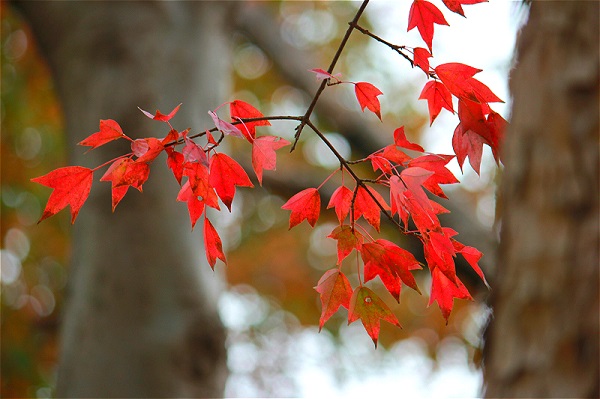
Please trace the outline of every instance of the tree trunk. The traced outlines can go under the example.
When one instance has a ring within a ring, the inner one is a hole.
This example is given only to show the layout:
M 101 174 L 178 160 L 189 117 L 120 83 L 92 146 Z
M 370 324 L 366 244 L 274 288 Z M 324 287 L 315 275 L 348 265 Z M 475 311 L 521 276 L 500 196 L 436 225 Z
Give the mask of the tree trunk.
M 514 100 L 512 122 L 506 136 L 502 201 L 502 228 L 499 265 L 492 298 L 493 319 L 488 327 L 485 349 L 485 379 L 487 397 L 599 397 L 599 224 L 599 63 L 599 3 L 595 1 L 533 1 L 531 7 L 529 20 L 519 37 L 516 68 L 510 82 Z
M 185 206 L 175 201 L 179 186 L 165 165 L 154 165 L 142 195 L 131 190 L 112 216 L 109 184 L 96 182 L 105 170 L 96 171 L 94 187 L 74 226 L 68 303 L 63 322 L 57 389 L 57 397 L 222 397 L 226 376 L 225 331 L 217 315 L 215 286 L 218 280 L 204 260 L 201 238 L 191 234 Z M 221 30 L 226 12 L 224 3 L 186 2 L 80 2 L 22 2 L 18 6 L 29 21 L 53 72 L 64 111 L 69 148 L 72 152 L 70 164 L 93 167 L 128 151 L 124 143 L 110 143 L 87 154 L 77 143 L 98 129 L 99 119 L 115 119 L 131 137 L 152 135 L 162 137 L 169 131 L 166 125 L 147 119 L 136 107 L 167 112 L 180 102 L 185 103 L 173 123 L 176 128 L 206 126 L 209 122 L 207 111 L 222 102 L 229 76 L 228 49 Z M 155 163 L 165 163 L 161 156 Z

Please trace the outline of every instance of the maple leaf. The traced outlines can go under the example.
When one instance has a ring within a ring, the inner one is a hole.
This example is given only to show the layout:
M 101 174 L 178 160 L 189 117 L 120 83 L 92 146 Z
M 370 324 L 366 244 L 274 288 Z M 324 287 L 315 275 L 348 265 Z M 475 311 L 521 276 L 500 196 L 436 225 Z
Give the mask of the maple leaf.
M 122 138 L 127 138 L 128 140 L 132 140 L 124 134 L 119 124 L 115 121 L 111 119 L 106 120 L 100 120 L 99 127 L 99 131 L 91 135 L 85 139 L 79 142 L 78 145 L 87 146 L 91 146 L 91 150 L 103 145 L 111 141 Z
M 380 329 L 380 320 L 384 320 L 401 328 L 401 326 L 396 317 L 382 300 L 371 290 L 364 286 L 360 286 L 355 289 L 350 301 L 348 324 L 352 323 L 360 318 L 363 325 L 366 331 L 373 341 L 376 348 Z
M 137 139 L 131 143 L 131 148 L 134 154 L 138 157 L 137 162 L 142 162 L 151 163 L 165 148 L 161 140 L 154 138 L 146 138 L 142 139 Z
M 307 188 L 291 197 L 282 207 L 282 209 L 291 210 L 291 213 L 289 223 L 289 229 L 297 225 L 306 219 L 311 226 L 314 227 L 319 217 L 320 211 L 320 197 L 317 188 Z
M 462 7 L 462 5 L 468 5 L 480 3 L 489 1 L 487 0 L 442 0 L 443 2 L 449 10 L 454 12 L 464 17 L 464 13 Z
M 326 71 L 320 68 L 316 68 L 308 70 L 314 73 L 315 73 L 317 80 L 320 81 L 328 79 L 333 79 L 339 82 L 341 78 L 341 73 L 336 73 L 338 74 L 333 75 Z
M 381 151 L 377 151 L 366 158 L 370 160 L 373 170 L 374 171 L 381 170 L 385 174 L 390 174 L 392 171 L 392 165 L 390 161 L 386 158 L 381 155 L 382 153 Z
M 385 285 L 387 277 L 397 277 L 409 287 L 420 293 L 420 291 L 410 270 L 420 269 L 421 266 L 412 254 L 393 243 L 384 239 L 379 239 L 373 242 L 363 244 L 361 248 L 361 255 L 364 265 L 364 274 L 365 282 L 369 281 L 377 275 L 380 275 Z M 394 283 L 394 291 L 390 290 L 397 300 L 399 300 L 400 287 L 397 287 Z M 398 296 L 395 296 L 396 292 Z
M 492 150 L 493 156 L 498 164 L 500 160 L 500 150 L 506 128 L 508 126 L 508 122 L 500 115 L 492 110 L 488 115 L 486 120 L 486 124 L 489 130 L 490 136 L 489 144 Z
M 430 117 L 430 126 L 441 111 L 442 107 L 454 113 L 451 94 L 450 92 L 442 82 L 436 81 L 428 81 L 424 87 L 418 99 L 423 99 L 427 100 Z
M 163 114 L 158 110 L 157 109 L 154 115 L 144 110 L 139 107 L 137 108 L 149 118 L 155 120 L 161 121 L 163 122 L 167 122 L 175 116 L 179 109 L 182 104 L 181 103 L 175 107 L 169 114 Z
M 186 131 L 181 134 L 176 130 L 172 128 L 169 132 L 161 141 L 162 144 L 165 145 L 169 143 L 177 141 L 183 134 L 187 134 L 191 129 L 188 128 Z
M 447 198 L 439 185 L 440 184 L 451 184 L 458 183 L 459 181 L 445 165 L 455 157 L 451 155 L 433 154 L 428 154 L 414 159 L 409 162 L 409 166 L 414 167 L 420 167 L 435 173 L 423 182 L 423 187 L 427 189 L 432 193 L 443 198 Z
M 395 145 L 404 148 L 415 151 L 424 152 L 424 149 L 419 145 L 411 142 L 407 140 L 404 130 L 404 126 L 401 126 L 394 131 L 394 139 Z
M 207 259 L 210 265 L 213 270 L 217 259 L 221 259 L 226 265 L 227 263 L 226 258 L 223 252 L 222 247 L 222 243 L 221 239 L 216 230 L 208 218 L 205 217 L 204 226 L 204 239 L 205 251 Z
M 401 172 L 400 176 L 407 190 L 413 194 L 414 198 L 424 209 L 431 209 L 430 201 L 422 187 L 425 181 L 429 179 L 435 173 L 431 171 L 420 167 L 410 167 L 405 169 Z
M 411 6 L 409 16 L 408 31 L 416 27 L 424 41 L 428 46 L 430 53 L 432 50 L 432 43 L 434 32 L 434 24 L 445 25 L 449 25 L 445 19 L 441 11 L 433 4 L 425 0 L 414 0 Z
M 347 278 L 342 272 L 337 269 L 330 269 L 324 273 L 322 277 L 319 280 L 318 285 L 314 289 L 319 293 L 322 306 L 322 311 L 319 324 L 319 330 L 320 332 L 325 322 L 342 306 L 348 309 L 350 304 L 350 300 L 352 295 L 352 289 Z
M 460 281 L 456 273 L 456 267 L 454 259 L 455 250 L 449 236 L 447 235 L 445 227 L 434 231 L 425 231 L 421 237 L 423 243 L 424 255 L 430 270 L 439 269 L 448 279 L 456 284 Z
M 414 65 L 419 67 L 429 76 L 429 62 L 428 58 L 431 58 L 432 56 L 428 50 L 417 46 L 414 50 Z
M 123 187 L 132 186 L 141 192 L 143 191 L 142 186 L 145 183 L 149 176 L 149 165 L 143 162 L 140 163 L 129 158 L 121 158 L 112 163 L 112 164 L 99 181 L 112 181 L 113 197 L 113 210 L 124 195 L 124 190 L 119 190 L 115 191 L 115 189 Z
M 347 216 L 350 211 L 351 204 L 353 196 L 353 191 L 342 185 L 336 189 L 332 195 L 328 204 L 327 209 L 335 207 L 335 211 L 337 216 L 340 223 L 341 224 Z
M 452 140 L 452 145 L 458 161 L 461 171 L 465 159 L 468 155 L 469 159 L 469 162 L 474 171 L 478 174 L 480 173 L 480 166 L 484 144 L 488 142 L 480 135 L 470 130 L 465 131 L 463 126 L 460 122 L 454 132 Z
M 484 114 L 484 106 L 481 104 L 476 102 L 460 99 L 458 105 L 458 113 L 459 119 L 464 131 L 471 131 L 479 135 L 489 143 L 491 140 L 491 136 L 490 127 L 487 123 Z
M 337 240 L 338 261 L 337 262 L 338 265 L 350 254 L 353 249 L 359 251 L 364 240 L 362 235 L 355 229 L 348 225 L 342 225 L 336 227 L 328 237 Z
M 183 174 L 189 178 L 188 182 L 192 190 L 195 195 L 201 197 L 203 202 L 207 205 L 216 209 L 220 209 L 218 202 L 217 195 L 214 188 L 209 184 L 209 171 L 207 167 L 200 163 L 188 163 L 190 162 L 184 164 L 184 169 Z
M 127 165 L 131 160 L 127 158 L 119 159 L 112 163 L 105 173 L 101 178 L 100 181 L 111 181 L 112 205 L 112 211 L 114 212 L 118 204 L 124 197 L 128 191 L 129 185 L 123 185 L 116 188 L 116 184 L 121 181 L 123 176 L 126 171 Z
M 264 115 L 250 104 L 240 100 L 235 100 L 230 103 L 230 114 L 233 121 L 237 121 L 241 119 L 257 118 L 264 117 Z M 242 125 L 241 131 L 249 142 L 253 141 L 256 135 L 256 126 L 270 126 L 271 124 L 267 119 L 262 121 L 244 122 Z
M 470 100 L 479 103 L 504 102 L 499 98 L 484 84 L 472 77 L 483 70 L 460 63 L 447 63 L 437 66 L 435 69 L 436 74 L 450 92 L 459 99 Z
M 410 161 L 412 158 L 401 150 L 399 150 L 395 144 L 384 147 L 383 152 L 380 153 L 382 157 L 392 162 L 402 165 L 408 161 Z
M 457 279 L 456 282 L 451 281 L 438 267 L 431 270 L 432 279 L 430 300 L 428 304 L 430 307 L 433 302 L 437 301 L 438 305 L 447 324 L 451 312 L 453 307 L 454 298 L 473 300 L 467 289 L 461 281 Z
M 377 201 L 386 210 L 390 209 L 386 202 L 377 191 L 367 186 L 368 192 L 361 186 L 359 186 L 356 196 L 354 206 L 354 220 L 357 220 L 361 216 L 378 231 L 380 230 L 380 214 L 381 210 L 377 204 Z M 369 195 L 369 191 L 373 196 Z
M 363 112 L 364 112 L 365 107 L 377 115 L 381 121 L 380 103 L 377 97 L 378 96 L 383 94 L 378 88 L 371 84 L 367 82 L 359 82 L 355 84 L 355 94 Z
M 209 184 L 215 189 L 217 194 L 231 212 L 231 206 L 235 193 L 235 186 L 254 187 L 243 168 L 234 160 L 225 154 L 218 153 L 213 155 L 210 161 Z
M 170 147 L 166 147 L 167 157 L 167 165 L 172 171 L 177 181 L 181 186 L 181 182 L 183 175 L 183 164 L 185 159 L 183 154 L 174 150 Z
M 32 181 L 53 189 L 42 215 L 38 223 L 55 214 L 69 205 L 71 209 L 71 223 L 73 224 L 82 206 L 89 196 L 93 179 L 93 170 L 85 167 L 77 166 L 70 166 L 56 169 L 43 176 L 31 179 Z
M 289 141 L 275 136 L 262 136 L 255 139 L 252 144 L 252 164 L 260 185 L 262 186 L 262 182 L 263 170 L 275 170 L 276 166 L 276 150 L 291 144 Z
M 179 192 L 177 197 L 177 201 L 186 202 L 190 218 L 192 230 L 193 230 L 197 221 L 203 213 L 205 208 L 205 204 L 204 201 L 200 201 L 196 195 L 192 191 L 189 181 L 187 181 L 182 187 Z
M 198 146 L 192 139 L 188 138 L 186 133 L 182 136 L 184 137 L 185 145 L 182 150 L 185 162 L 199 162 L 206 166 L 209 166 L 208 158 L 205 152 L 202 147 Z
M 245 135 L 234 125 L 228 122 L 222 120 L 218 117 L 216 113 L 212 111 L 208 111 L 208 113 L 211 117 L 214 123 L 218 130 L 220 130 L 223 134 L 241 138 L 245 138 Z
M 456 252 L 460 253 L 478 275 L 489 289 L 489 285 L 485 277 L 483 272 L 478 264 L 479 261 L 483 255 L 480 251 L 473 247 L 467 246 L 461 243 L 456 240 L 452 239 L 452 242 L 456 251 Z

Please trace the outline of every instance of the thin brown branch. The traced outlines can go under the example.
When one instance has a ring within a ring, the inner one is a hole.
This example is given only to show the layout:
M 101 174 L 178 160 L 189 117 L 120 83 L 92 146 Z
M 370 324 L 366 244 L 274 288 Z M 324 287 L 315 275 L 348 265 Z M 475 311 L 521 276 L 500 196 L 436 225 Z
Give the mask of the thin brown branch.
M 354 28 L 368 4 L 369 0 L 364 0 L 350 24 L 327 70 L 328 73 L 332 74 L 342 52 L 345 47 Z M 299 139 L 304 126 L 307 124 L 321 94 L 327 85 L 329 79 L 325 79 L 321 83 L 310 104 L 301 122 L 296 129 L 295 139 L 290 152 L 294 151 Z

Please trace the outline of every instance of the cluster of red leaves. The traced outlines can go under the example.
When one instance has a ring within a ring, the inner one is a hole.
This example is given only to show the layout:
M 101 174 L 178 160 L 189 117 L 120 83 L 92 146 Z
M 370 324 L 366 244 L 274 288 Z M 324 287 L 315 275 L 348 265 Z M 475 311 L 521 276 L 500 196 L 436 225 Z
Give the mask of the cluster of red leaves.
M 147 117 L 167 124 L 170 130 L 164 139 L 148 138 L 134 140 L 124 134 L 118 123 L 113 120 L 100 120 L 100 130 L 78 143 L 94 149 L 117 139 L 125 139 L 131 141 L 131 152 L 92 169 L 79 166 L 63 167 L 31 180 L 54 189 L 39 221 L 45 220 L 70 204 L 73 223 L 90 192 L 95 171 L 103 166 L 111 164 L 99 181 L 110 181 L 112 188 L 112 204 L 113 212 L 130 187 L 141 191 L 150 174 L 150 166 L 161 152 L 167 154 L 167 164 L 181 187 L 176 200 L 187 203 L 192 229 L 201 216 L 205 214 L 204 227 L 204 239 L 206 256 L 213 269 L 217 259 L 226 262 L 220 237 L 205 213 L 206 207 L 220 210 L 219 199 L 230 210 L 237 186 L 253 187 L 251 180 L 239 163 L 227 155 L 215 150 L 225 135 L 246 139 L 252 146 L 252 163 L 257 179 L 262 185 L 263 170 L 276 170 L 276 150 L 291 143 L 277 136 L 256 136 L 256 126 L 270 125 L 268 119 L 241 123 L 245 119 L 263 118 L 262 114 L 252 106 L 242 101 L 237 100 L 230 103 L 230 113 L 233 123 L 222 120 L 213 111 L 209 112 L 216 126 L 215 130 L 220 131 L 223 137 L 217 142 L 209 130 L 198 135 L 206 137 L 206 146 L 199 146 L 188 134 L 190 129 L 179 132 L 171 127 L 170 121 L 179 109 L 180 105 L 166 115 L 157 110 L 154 115 L 141 109 Z M 181 150 L 177 151 L 177 146 L 182 146 Z
M 434 24 L 449 25 L 440 10 L 432 3 L 426 0 L 413 0 L 410 11 L 408 31 L 416 27 L 429 50 L 417 46 L 413 51 L 413 64 L 419 67 L 432 79 L 425 84 L 419 98 L 427 100 L 431 125 L 443 108 L 453 113 L 455 112 L 451 96 L 458 98 L 458 114 L 460 122 L 455 130 L 452 141 L 454 151 L 461 169 L 467 156 L 473 169 L 479 174 L 483 145 L 487 144 L 491 147 L 495 160 L 499 163 L 499 148 L 502 141 L 502 133 L 507 123 L 499 114 L 490 109 L 489 102 L 503 102 L 489 88 L 473 76 L 482 70 L 460 63 L 444 63 L 430 70 L 430 59 L 432 55 L 432 43 L 434 32 Z M 451 11 L 464 16 L 462 5 L 467 5 L 485 2 L 488 0 L 443 0 L 444 5 Z
M 426 263 L 432 277 L 429 305 L 436 301 L 446 322 L 453 308 L 454 298 L 471 299 L 471 295 L 456 274 L 455 259 L 460 254 L 487 285 L 478 263 L 482 253 L 456 240 L 457 231 L 441 225 L 437 215 L 449 212 L 426 194 L 447 198 L 439 184 L 453 184 L 459 182 L 446 166 L 455 156 L 461 168 L 467 156 L 474 170 L 479 173 L 483 144 L 489 145 L 497 162 L 500 158 L 499 150 L 506 121 L 489 107 L 489 103 L 502 102 L 488 87 L 473 76 L 482 70 L 458 63 L 447 63 L 430 68 L 434 24 L 448 25 L 441 11 L 428 0 L 413 0 L 410 11 L 408 31 L 416 27 L 429 49 L 413 47 L 411 63 L 424 71 L 428 79 L 419 98 L 427 100 L 431 124 L 443 109 L 455 113 L 453 97 L 457 99 L 458 123 L 452 141 L 455 155 L 432 154 L 407 139 L 402 126 L 393 132 L 393 143 L 354 163 L 369 162 L 377 178 L 364 180 L 355 174 L 348 161 L 340 157 L 342 182 L 329 199 L 327 209 L 333 208 L 340 224 L 327 236 L 337 241 L 337 266 L 324 273 L 315 288 L 320 295 L 322 306 L 320 328 L 341 307 L 348 308 L 348 324 L 359 319 L 376 346 L 382 320 L 400 326 L 396 317 L 382 299 L 364 284 L 378 277 L 395 300 L 399 302 L 402 283 L 420 293 L 412 271 L 424 267 L 414 256 L 391 241 L 372 237 L 369 228 L 379 233 L 382 213 L 404 233 L 418 237 L 423 244 Z M 117 139 L 125 139 L 131 142 L 131 152 L 92 169 L 79 166 L 63 167 L 31 180 L 54 189 L 39 221 L 50 217 L 69 205 L 73 223 L 90 193 L 94 171 L 110 164 L 100 181 L 111 181 L 113 212 L 131 186 L 140 191 L 149 177 L 150 166 L 161 153 L 167 153 L 166 163 L 181 187 L 176 200 L 187 204 L 192 228 L 204 214 L 204 241 L 207 260 L 213 269 L 218 258 L 226 263 L 220 236 L 206 215 L 207 206 L 220 211 L 219 199 L 230 211 L 237 187 L 253 187 L 251 180 L 239 163 L 226 154 L 217 152 L 217 148 L 226 135 L 248 141 L 252 149 L 252 164 L 257 180 L 262 186 L 263 170 L 276 170 L 276 151 L 291 143 L 277 136 L 257 136 L 256 127 L 270 125 L 269 118 L 248 103 L 236 100 L 229 103 L 231 122 L 224 121 L 213 111 L 208 111 L 216 127 L 190 137 L 189 130 L 176 131 L 170 123 L 180 106 L 165 115 L 157 110 L 155 115 L 140 109 L 147 117 L 168 124 L 169 131 L 165 138 L 131 139 L 114 120 L 100 120 L 100 130 L 78 144 L 94 149 Z M 291 211 L 289 222 L 290 229 L 305 220 L 314 227 L 318 221 L 322 206 L 318 187 L 304 189 L 290 198 L 281 208 Z M 369 82 L 343 82 L 340 74 L 333 75 L 322 69 L 312 69 L 318 79 L 330 86 L 345 83 L 354 85 L 356 97 L 362 111 L 367 108 L 381 120 L 380 90 Z M 355 249 L 359 274 L 355 289 L 342 271 L 342 263 Z M 448 9 L 464 16 L 462 5 L 479 3 L 487 0 L 442 0 Z M 350 188 L 344 184 L 343 173 L 349 173 L 355 182 Z M 303 117 L 289 117 L 305 124 L 310 114 Z M 193 140 L 204 137 L 206 143 L 200 146 Z M 397 51 L 408 47 L 390 46 Z M 221 132 L 217 140 L 211 132 Z M 384 196 L 377 189 L 385 189 Z
M 358 182 L 352 190 L 343 184 L 334 191 L 326 208 L 334 208 L 339 224 L 328 237 L 337 241 L 337 267 L 325 272 L 315 289 L 320 293 L 322 305 L 320 327 L 342 306 L 349 309 L 348 322 L 352 322 L 360 318 L 366 330 L 377 345 L 380 319 L 399 326 L 399 322 L 384 302 L 372 291 L 362 284 L 378 277 L 392 296 L 399 302 L 402 283 L 421 293 L 411 271 L 423 268 L 412 254 L 386 239 L 373 239 L 366 228 L 357 222 L 361 217 L 376 231 L 380 231 L 380 218 L 382 210 L 401 221 L 404 233 L 416 235 L 423 243 L 427 264 L 432 276 L 430 304 L 436 301 L 447 321 L 452 309 L 454 298 L 471 299 L 470 294 L 456 274 L 455 258 L 460 253 L 485 282 L 483 274 L 477 263 L 482 255 L 477 249 L 464 245 L 453 238 L 457 233 L 450 228 L 442 227 L 437 215 L 449 212 L 436 202 L 429 199 L 425 190 L 439 197 L 446 198 L 439 184 L 451 184 L 459 182 L 445 165 L 455 157 L 451 155 L 425 154 L 413 157 L 404 150 L 424 152 L 423 148 L 407 140 L 402 126 L 394 131 L 394 143 L 372 154 L 363 161 L 371 163 L 373 170 L 381 173 L 374 184 L 389 189 L 389 202 L 374 188 Z M 315 226 L 321 211 L 321 199 L 317 188 L 308 188 L 295 195 L 281 207 L 291 211 L 289 223 L 290 229 L 306 219 L 311 226 Z M 362 277 L 358 286 L 354 290 L 342 270 L 342 263 L 355 249 L 362 260 Z M 409 219 L 417 230 L 409 231 Z

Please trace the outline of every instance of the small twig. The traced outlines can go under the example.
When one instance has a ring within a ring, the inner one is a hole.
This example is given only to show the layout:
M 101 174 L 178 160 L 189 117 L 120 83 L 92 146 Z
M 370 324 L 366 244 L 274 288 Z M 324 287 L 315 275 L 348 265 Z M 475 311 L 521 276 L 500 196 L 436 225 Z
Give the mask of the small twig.
M 298 142 L 304 126 L 307 125 L 318 100 L 328 83 L 328 79 L 324 79 L 321 83 L 300 123 L 296 129 L 295 138 L 290 152 L 294 151 Z M 327 71 L 331 75 L 336 64 L 354 28 L 368 4 L 369 0 L 364 0 L 350 24 L 337 50 Z

